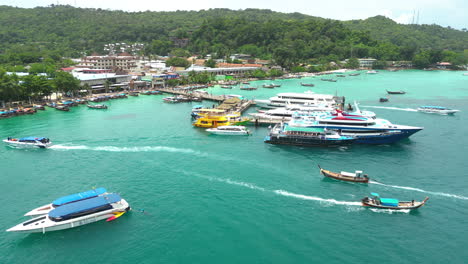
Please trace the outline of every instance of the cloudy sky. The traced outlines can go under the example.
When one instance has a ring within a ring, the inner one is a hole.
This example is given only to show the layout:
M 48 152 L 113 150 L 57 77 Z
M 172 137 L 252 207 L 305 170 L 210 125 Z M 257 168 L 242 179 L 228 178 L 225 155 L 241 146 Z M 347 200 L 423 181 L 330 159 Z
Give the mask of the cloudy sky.
M 414 14 L 419 12 L 419 24 L 436 24 L 444 26 L 450 26 L 457 29 L 468 28 L 468 0 L 327 0 L 289 0 L 285 1 L 273 0 L 200 0 L 161 1 L 153 0 L 54 0 L 0 0 L 0 5 L 9 5 L 30 8 L 38 6 L 47 6 L 51 4 L 66 4 L 79 7 L 97 8 L 130 11 L 143 11 L 147 10 L 158 11 L 195 10 L 214 8 L 222 8 L 237 9 L 254 8 L 269 9 L 281 12 L 298 12 L 309 15 L 342 20 L 363 19 L 377 15 L 384 15 L 400 23 L 412 23 Z

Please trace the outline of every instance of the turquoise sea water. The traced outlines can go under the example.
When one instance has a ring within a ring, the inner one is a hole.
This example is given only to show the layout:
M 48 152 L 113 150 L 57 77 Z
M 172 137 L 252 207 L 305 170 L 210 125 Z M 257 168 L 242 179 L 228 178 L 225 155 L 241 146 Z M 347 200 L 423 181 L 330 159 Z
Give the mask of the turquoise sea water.
M 279 88 L 248 91 L 212 88 L 207 91 L 217 94 L 240 94 L 250 98 L 267 98 L 281 92 L 310 90 L 347 96 L 347 102 L 358 100 L 363 107 L 397 124 L 424 126 L 424 130 L 397 144 L 376 146 L 358 145 L 336 148 L 306 148 L 263 144 L 267 127 L 251 128 L 253 135 L 248 137 L 231 137 L 210 135 L 203 130 L 191 126 L 190 112 L 192 103 L 168 104 L 162 102 L 163 96 L 142 96 L 108 101 L 109 110 L 92 110 L 83 106 L 72 108 L 69 113 L 49 109 L 34 115 L 0 120 L 0 137 L 37 135 L 50 137 L 55 146 L 50 149 L 23 150 L 0 146 L 0 158 L 2 197 L 2 214 L 0 226 L 4 230 L 25 220 L 22 215 L 31 209 L 50 202 L 60 196 L 99 187 L 120 193 L 134 209 L 144 209 L 144 213 L 134 210 L 111 222 L 103 221 L 72 229 L 42 234 L 27 234 L 0 232 L 0 263 L 395 263 L 466 263 L 468 254 L 466 250 L 468 199 L 468 185 L 466 169 L 466 147 L 468 143 L 468 77 L 458 72 L 384 71 L 378 74 L 341 78 L 335 83 L 320 81 L 320 77 L 297 80 L 273 81 L 283 85 Z M 415 212 L 394 212 L 373 210 L 360 206 L 359 200 L 371 192 L 377 192 L 386 197 L 421 200 L 429 195 L 428 204 Z M 316 164 L 333 171 L 348 171 L 361 170 L 380 182 L 362 185 L 323 179 Z M 413 111 L 418 105 L 442 105 L 462 110 L 454 116 L 431 115 Z M 389 103 L 378 103 L 378 98 L 386 95 L 385 90 L 407 90 L 407 95 L 391 95 Z M 301 87 L 300 82 L 315 83 L 316 87 Z M 260 86 L 268 80 L 251 83 Z M 203 102 L 210 107 L 213 102 Z

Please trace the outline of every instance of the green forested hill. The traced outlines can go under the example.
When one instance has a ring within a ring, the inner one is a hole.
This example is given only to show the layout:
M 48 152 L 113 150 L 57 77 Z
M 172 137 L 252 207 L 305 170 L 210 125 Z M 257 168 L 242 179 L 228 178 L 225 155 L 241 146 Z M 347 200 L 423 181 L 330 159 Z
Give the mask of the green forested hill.
M 336 61 L 351 57 L 372 57 L 382 60 L 412 60 L 415 55 L 431 48 L 429 56 L 431 62 L 449 55 L 460 60 L 456 53 L 443 54 L 442 50 L 447 49 L 460 52 L 468 48 L 468 33 L 437 26 L 400 25 L 385 17 L 376 17 L 361 21 L 342 22 L 294 13 L 289 14 L 257 9 L 238 10 L 216 9 L 197 11 L 151 12 L 131 12 L 76 8 L 69 6 L 59 6 L 41 7 L 30 9 L 0 6 L 0 63 L 14 65 L 38 62 L 45 58 L 57 59 L 62 56 L 78 56 L 82 53 L 103 52 L 103 45 L 107 43 L 123 42 L 130 43 L 141 42 L 146 44 L 143 54 L 165 55 L 177 48 L 173 39 L 188 39 L 187 45 L 181 47 L 191 53 L 203 55 L 211 53 L 219 57 L 238 52 L 247 53 L 263 58 L 271 58 L 277 63 L 287 67 L 314 60 L 319 61 Z
M 468 49 L 468 32 L 465 32 L 449 28 L 445 28 L 438 25 L 411 25 L 399 24 L 388 18 L 381 16 L 377 16 L 362 20 L 353 20 L 344 22 L 347 27 L 353 30 L 358 30 L 369 31 L 371 36 L 376 39 L 382 41 L 388 41 L 399 46 L 407 46 L 421 48 L 444 49 L 448 49 L 458 51 L 463 51 L 464 49 Z

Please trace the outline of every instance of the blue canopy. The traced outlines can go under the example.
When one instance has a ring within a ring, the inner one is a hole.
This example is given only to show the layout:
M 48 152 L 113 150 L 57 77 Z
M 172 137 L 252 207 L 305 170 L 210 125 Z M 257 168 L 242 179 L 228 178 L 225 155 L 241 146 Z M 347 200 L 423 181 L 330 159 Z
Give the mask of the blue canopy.
M 47 139 L 44 137 L 37 137 L 31 136 L 29 137 L 24 137 L 19 139 L 19 141 L 36 141 L 36 140 L 38 141 L 43 139 Z
M 120 201 L 122 198 L 118 194 L 112 193 L 110 194 L 104 195 L 72 203 L 67 204 L 56 208 L 50 211 L 48 215 L 52 220 L 59 221 L 69 219 L 75 217 L 82 216 L 91 213 L 110 209 L 113 207 L 109 204 Z
M 379 197 L 379 194 L 377 193 L 373 193 L 372 191 L 371 195 L 374 196 Z
M 75 202 L 81 200 L 87 199 L 98 196 L 107 192 L 107 190 L 106 189 L 101 187 L 102 188 L 98 188 L 91 190 L 86 191 L 61 197 L 57 199 L 52 202 L 53 206 L 56 207 L 61 206 L 68 203 Z

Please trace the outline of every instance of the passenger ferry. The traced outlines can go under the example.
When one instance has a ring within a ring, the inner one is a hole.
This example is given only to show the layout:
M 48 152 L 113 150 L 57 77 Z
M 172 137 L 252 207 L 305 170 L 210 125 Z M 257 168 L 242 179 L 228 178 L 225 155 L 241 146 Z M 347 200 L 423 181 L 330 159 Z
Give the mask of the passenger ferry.
M 333 146 L 348 145 L 354 143 L 356 140 L 356 138 L 349 136 L 340 135 L 338 132 L 321 128 L 303 127 L 293 127 L 283 123 L 275 125 L 270 131 L 269 135 L 265 137 L 264 141 L 265 143 L 276 144 L 290 145 L 301 146 Z
M 275 96 L 270 98 L 267 100 L 255 100 L 257 106 L 264 108 L 271 108 L 284 107 L 289 104 L 312 105 L 326 105 L 332 107 L 336 107 L 336 102 L 333 95 L 321 94 L 316 94 L 312 92 L 308 92 L 304 93 L 280 93 Z
M 107 194 L 61 206 L 52 210 L 45 215 L 42 215 L 19 224 L 7 230 L 7 232 L 42 233 L 72 228 L 106 219 L 111 220 L 115 219 L 117 215 L 119 216 L 130 209 L 129 204 L 120 195 L 113 193 Z
M 371 144 L 386 144 L 393 143 L 402 139 L 407 138 L 413 134 L 423 129 L 423 127 L 417 127 L 393 124 L 388 120 L 376 118 L 376 119 L 361 117 L 348 117 L 340 115 L 338 116 L 327 116 L 315 118 L 300 117 L 291 119 L 289 122 L 289 126 L 303 127 L 320 128 L 337 131 L 344 136 L 356 137 L 356 143 Z
M 433 113 L 445 115 L 452 115 L 459 111 L 460 110 L 451 109 L 446 107 L 438 106 L 419 106 L 421 107 L 417 108 L 417 111 L 422 112 L 429 113 Z
M 52 143 L 48 138 L 42 137 L 37 137 L 32 136 L 28 137 L 25 137 L 17 139 L 18 138 L 13 138 L 9 137 L 2 141 L 13 147 L 22 148 L 45 148 L 49 147 Z
M 206 129 L 206 131 L 212 133 L 212 134 L 223 135 L 249 135 L 250 133 L 250 131 L 244 126 L 219 126 L 221 127 Z

